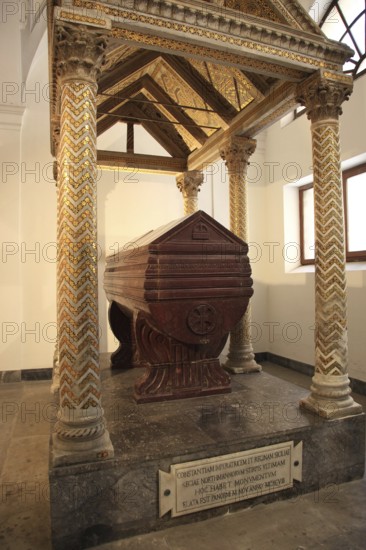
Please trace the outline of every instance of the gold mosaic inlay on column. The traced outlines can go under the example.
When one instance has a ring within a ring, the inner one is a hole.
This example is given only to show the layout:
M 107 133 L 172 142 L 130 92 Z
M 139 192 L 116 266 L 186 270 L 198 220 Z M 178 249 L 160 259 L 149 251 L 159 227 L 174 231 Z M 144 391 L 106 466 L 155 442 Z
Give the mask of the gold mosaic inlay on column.
M 346 264 L 343 198 L 340 155 L 339 116 L 342 112 L 341 105 L 348 98 L 352 91 L 352 82 L 348 77 L 344 78 L 331 74 L 331 80 L 325 77 L 326 73 L 319 72 L 300 85 L 298 92 L 298 101 L 306 106 L 308 115 L 311 121 L 314 179 L 315 249 L 315 372 L 312 382 L 310 395 L 301 401 L 302 406 L 326 418 L 342 417 L 359 413 L 363 409 L 351 398 L 348 374 L 347 310 L 346 287 Z
M 96 95 L 97 91 L 96 76 L 103 58 L 106 42 L 102 36 L 67 24 L 57 28 L 58 48 L 58 82 L 60 94 L 60 139 L 58 149 L 58 270 L 57 274 L 58 292 L 58 339 L 60 386 L 59 394 L 60 402 L 58 417 L 54 430 L 53 457 L 55 464 L 73 463 L 88 458 L 97 459 L 99 455 L 105 457 L 112 456 L 113 450 L 105 426 L 101 401 L 99 354 L 97 243 L 96 182 Z
M 225 161 L 229 178 L 230 216 L 230 228 L 233 233 L 246 242 L 248 242 L 248 228 L 247 183 L 246 177 L 250 156 L 254 153 L 256 146 L 256 141 L 245 137 L 233 136 L 220 150 L 221 158 Z M 235 328 L 230 334 L 230 344 L 228 360 L 225 366 L 230 371 L 235 373 L 246 372 L 258 372 L 262 368 L 255 362 L 254 354 L 250 338 L 251 310 L 249 302 L 246 312 Z

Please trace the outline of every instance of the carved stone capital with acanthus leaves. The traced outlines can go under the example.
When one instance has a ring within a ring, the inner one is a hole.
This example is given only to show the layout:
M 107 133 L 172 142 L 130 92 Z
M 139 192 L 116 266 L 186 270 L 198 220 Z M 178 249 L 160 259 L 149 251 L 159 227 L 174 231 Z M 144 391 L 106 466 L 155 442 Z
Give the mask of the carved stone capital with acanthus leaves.
M 353 80 L 351 76 L 325 71 L 319 71 L 303 82 L 299 85 L 296 100 L 307 109 L 307 116 L 313 122 L 329 119 L 337 119 L 342 114 L 342 110 L 341 106 L 343 102 L 349 99 L 353 89 Z
M 241 169 L 245 169 L 249 163 L 249 159 L 256 149 L 256 140 L 241 136 L 232 136 L 220 148 L 220 157 L 224 160 L 229 172 L 235 172 Z
M 196 196 L 199 190 L 199 188 L 203 182 L 203 173 L 198 170 L 192 170 L 183 173 L 177 176 L 176 181 L 177 179 L 177 186 L 184 196 Z
M 183 173 L 177 176 L 177 187 L 182 193 L 184 200 L 184 210 L 185 214 L 191 214 L 198 210 L 198 192 L 200 191 L 199 187 L 203 184 L 203 173 L 198 170 L 191 170 Z
M 75 26 L 71 24 L 64 24 L 56 26 L 57 75 L 61 79 L 77 79 L 86 80 L 90 82 L 95 82 L 105 61 L 105 53 L 107 45 L 107 35 L 84 28 Z

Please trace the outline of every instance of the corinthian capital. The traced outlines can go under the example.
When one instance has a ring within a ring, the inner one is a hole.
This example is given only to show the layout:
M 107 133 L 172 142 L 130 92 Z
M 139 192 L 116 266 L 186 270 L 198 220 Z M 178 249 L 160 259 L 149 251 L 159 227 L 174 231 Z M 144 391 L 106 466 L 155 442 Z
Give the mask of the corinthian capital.
M 184 196 L 196 196 L 199 190 L 199 188 L 203 182 L 203 173 L 198 170 L 191 170 L 181 174 L 176 178 L 177 182 L 177 186 Z
M 103 64 L 105 59 L 105 52 L 107 45 L 107 36 L 104 34 L 68 24 L 56 26 L 57 75 L 62 79 L 66 78 L 89 80 L 87 81 L 95 82 Z
M 314 122 L 331 118 L 336 119 L 342 114 L 342 110 L 341 106 L 343 102 L 349 99 L 353 89 L 353 82 L 352 77 L 338 73 L 334 73 L 327 71 L 320 71 L 299 85 L 296 100 L 307 109 L 307 115 L 310 120 Z
M 241 167 L 245 168 L 247 166 L 250 157 L 254 152 L 256 148 L 256 140 L 241 136 L 234 136 L 229 138 L 227 142 L 224 143 L 220 149 L 220 157 L 224 160 L 229 171 L 236 171 Z

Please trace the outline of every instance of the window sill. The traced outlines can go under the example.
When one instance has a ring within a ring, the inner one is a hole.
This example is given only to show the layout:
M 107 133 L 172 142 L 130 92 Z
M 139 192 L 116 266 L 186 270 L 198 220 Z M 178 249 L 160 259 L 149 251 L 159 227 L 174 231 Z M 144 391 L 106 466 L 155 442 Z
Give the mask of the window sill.
M 287 270 L 286 272 L 287 274 L 304 273 L 314 273 L 315 271 L 315 267 L 312 263 L 312 265 L 300 265 L 295 267 L 291 270 Z M 350 262 L 346 263 L 346 272 L 350 271 L 366 271 L 366 262 Z

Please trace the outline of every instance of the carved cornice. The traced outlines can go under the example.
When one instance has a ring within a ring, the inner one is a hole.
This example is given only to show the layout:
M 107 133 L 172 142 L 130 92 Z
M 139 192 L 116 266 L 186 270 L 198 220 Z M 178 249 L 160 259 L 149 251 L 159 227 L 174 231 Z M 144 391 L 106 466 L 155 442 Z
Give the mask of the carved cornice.
M 319 27 L 313 20 L 310 16 L 298 3 L 291 0 L 272 0 L 270 1 L 292 26 L 296 27 L 305 31 L 311 32 L 320 35 L 322 34 Z
M 172 32 L 180 37 L 185 34 L 190 41 L 194 39 L 202 41 L 209 39 L 218 45 L 222 43 L 227 47 L 236 46 L 247 49 L 253 54 L 263 55 L 270 54 L 286 62 L 299 63 L 320 68 L 338 69 L 351 55 L 351 51 L 347 46 L 341 45 L 327 39 L 316 31 L 317 27 L 310 23 L 300 8 L 295 9 L 293 2 L 277 2 L 285 13 L 292 13 L 292 18 L 302 16 L 302 23 L 307 19 L 308 29 L 297 29 L 281 24 L 261 19 L 209 3 L 203 7 L 201 2 L 198 4 L 192 3 L 188 5 L 172 3 L 165 0 L 118 0 L 118 6 L 86 0 L 74 0 L 74 5 L 87 10 L 94 9 L 112 19 L 114 27 L 118 27 L 120 22 L 138 30 L 142 25 L 151 32 L 155 28 L 161 37 L 163 33 L 172 37 Z
M 66 24 L 58 24 L 55 31 L 56 38 L 57 66 L 57 75 L 59 79 L 80 79 L 95 82 L 105 59 L 105 53 L 107 45 L 107 36 L 98 32 L 92 31 L 81 26 Z
M 306 107 L 308 118 L 313 122 L 331 118 L 336 119 L 342 114 L 342 110 L 341 106 L 343 102 L 349 99 L 353 89 L 353 78 L 346 75 L 320 71 L 299 85 L 296 99 L 302 105 Z
M 193 171 L 188 171 L 178 175 L 176 178 L 178 188 L 182 193 L 184 197 L 196 197 L 198 192 L 200 191 L 199 187 L 203 184 L 203 173 L 198 170 L 191 170 Z
M 208 47 L 201 44 L 195 44 L 181 40 L 162 37 L 152 34 L 148 34 L 124 28 L 118 28 L 111 30 L 114 37 L 133 42 L 137 44 L 143 44 L 150 46 L 159 51 L 165 51 L 170 53 L 177 52 L 181 54 L 186 54 L 188 58 L 193 55 L 209 61 L 218 62 L 222 62 L 226 65 L 234 65 L 239 66 L 243 69 L 248 70 L 275 77 L 279 76 L 293 81 L 300 81 L 304 76 L 304 71 L 295 68 L 282 65 L 276 65 L 271 58 L 270 62 L 247 56 L 244 51 L 234 48 L 230 51 L 228 47 L 225 51 L 215 49 L 212 45 Z M 216 33 L 211 33 L 219 38 L 221 37 Z M 208 44 L 207 40 L 204 44 Z
M 240 168 L 245 169 L 249 162 L 250 157 L 254 152 L 256 148 L 256 140 L 251 139 L 243 136 L 233 136 L 220 147 L 220 157 L 224 160 L 229 172 L 238 172 Z

